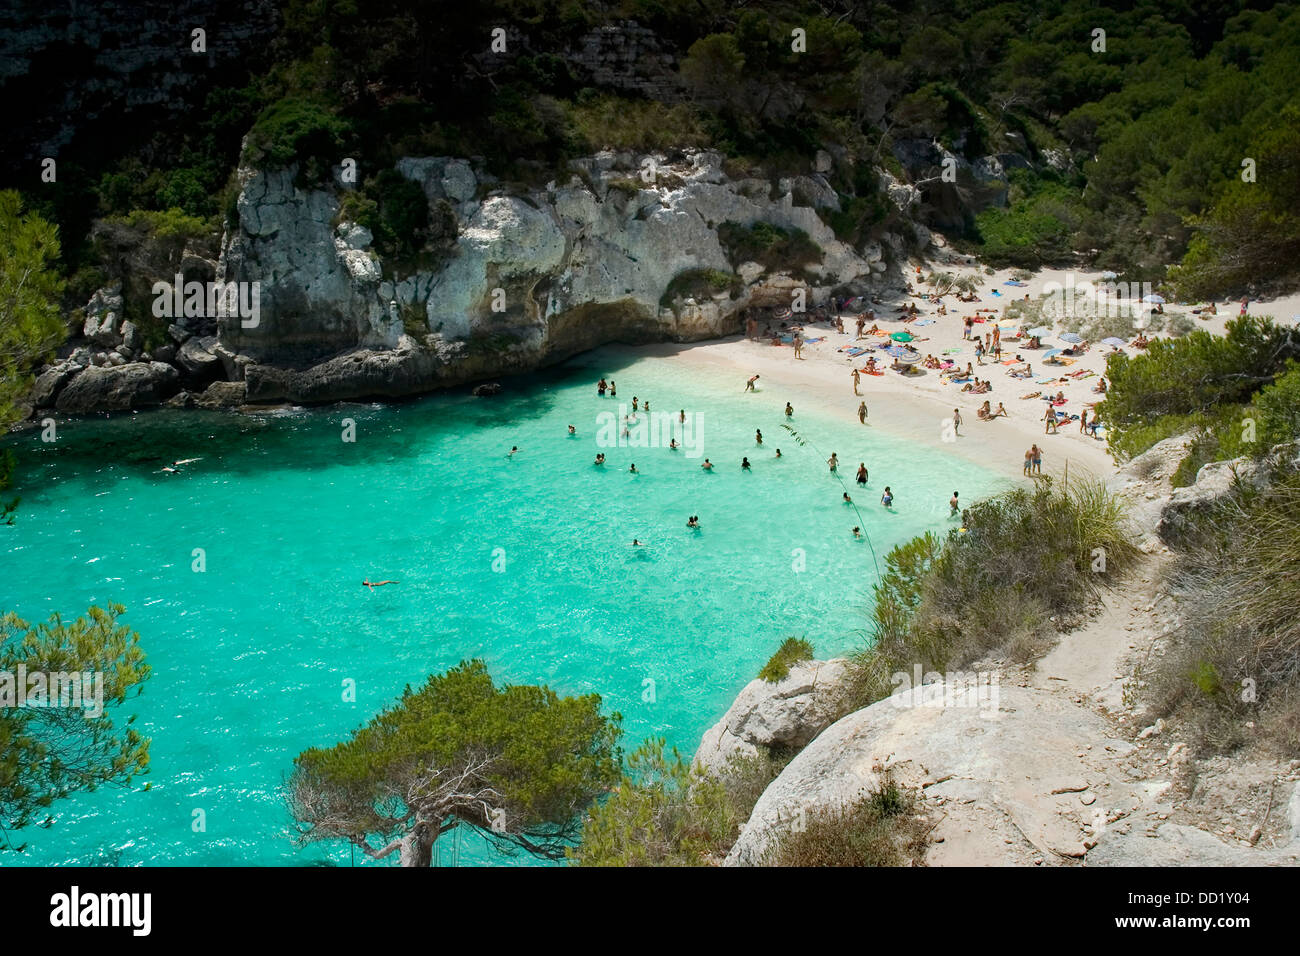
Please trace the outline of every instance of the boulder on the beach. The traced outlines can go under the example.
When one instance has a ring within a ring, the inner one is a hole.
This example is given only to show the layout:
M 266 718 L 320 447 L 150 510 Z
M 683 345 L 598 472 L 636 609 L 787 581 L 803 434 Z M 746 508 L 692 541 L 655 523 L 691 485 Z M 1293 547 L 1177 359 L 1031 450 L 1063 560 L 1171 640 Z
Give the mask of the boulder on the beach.
M 37 377 L 31 395 L 31 402 L 35 408 L 47 408 L 53 406 L 59 393 L 76 374 L 82 370 L 83 366 L 67 360 L 47 370 Z
M 180 374 L 172 366 L 158 362 L 147 363 L 137 362 L 122 365 L 89 367 L 76 376 L 59 392 L 55 404 L 56 410 L 69 414 L 83 414 L 107 411 L 120 411 L 160 404 L 174 392 Z

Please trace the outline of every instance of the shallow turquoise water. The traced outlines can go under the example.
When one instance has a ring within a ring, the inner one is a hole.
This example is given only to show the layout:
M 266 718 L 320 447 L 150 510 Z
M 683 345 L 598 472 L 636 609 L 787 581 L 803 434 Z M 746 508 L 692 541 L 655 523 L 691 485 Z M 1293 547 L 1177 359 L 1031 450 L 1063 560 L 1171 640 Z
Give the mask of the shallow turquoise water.
M 352 862 L 347 846 L 293 847 L 280 787 L 298 751 L 338 740 L 429 674 L 480 656 L 501 682 L 544 682 L 563 693 L 599 692 L 609 710 L 623 713 L 627 750 L 649 735 L 663 735 L 688 754 L 785 636 L 808 636 L 823 657 L 860 645 L 878 555 L 919 532 L 949 527 L 947 499 L 955 487 L 968 502 L 1000 485 L 993 473 L 866 428 L 795 409 L 802 447 L 782 427 L 785 396 L 771 390 L 742 396 L 740 383 L 685 370 L 671 359 L 604 354 L 510 387 L 498 400 L 446 394 L 396 406 L 350 405 L 260 417 L 171 411 L 65 423 L 54 446 L 29 433 L 10 442 L 21 456 L 18 523 L 0 530 L 3 606 L 31 621 L 108 602 L 124 603 L 154 671 L 143 695 L 129 704 L 152 743 L 149 792 L 106 789 L 60 802 L 52 829 L 26 831 L 27 853 L 0 857 L 0 865 L 82 863 L 223 865 Z M 714 473 L 704 473 L 685 450 L 597 447 L 600 419 L 634 394 L 651 399 L 655 413 L 686 408 Z M 459 846 L 459 863 L 508 862 L 469 837 Z M 843 489 L 823 461 L 838 451 L 842 477 L 861 509 L 861 519 L 840 500 Z M 597 399 L 593 383 L 603 372 L 619 381 L 619 399 Z M 163 463 L 201 456 L 180 475 L 160 473 Z M 851 481 L 860 459 L 872 470 L 867 490 Z M 895 513 L 877 504 L 885 483 L 896 492 Z M 852 541 L 850 527 L 865 521 L 872 545 Z M 373 591 L 359 585 L 365 577 L 401 581 Z M 194 810 L 206 811 L 206 833 L 191 831 Z M 345 679 L 356 680 L 356 703 L 342 702 Z M 205 549 L 206 572 L 191 570 L 195 548 Z M 355 420 L 356 442 L 340 439 L 346 418 Z M 450 863 L 456 845 L 444 839 L 440 861 Z M 690 514 L 701 515 L 701 531 L 684 527 Z M 598 449 L 610 459 L 603 469 L 591 465 Z

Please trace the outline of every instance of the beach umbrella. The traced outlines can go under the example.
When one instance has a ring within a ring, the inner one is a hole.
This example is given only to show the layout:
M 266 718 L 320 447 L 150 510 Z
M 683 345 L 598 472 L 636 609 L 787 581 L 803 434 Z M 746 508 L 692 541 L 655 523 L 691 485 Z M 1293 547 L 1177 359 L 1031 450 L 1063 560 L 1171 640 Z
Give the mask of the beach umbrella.
M 1052 330 L 1049 328 L 1040 326 L 1030 330 L 1027 334 L 1033 337 L 1040 337 L 1050 335 Z
M 1106 271 L 1101 273 L 1100 278 L 1104 280 L 1114 280 L 1118 278 L 1117 274 L 1112 271 Z
M 1167 301 L 1164 297 L 1154 294 L 1149 294 L 1143 297 L 1142 301 L 1148 303 L 1163 304 Z
M 1082 342 L 1082 338 L 1078 333 L 1066 332 L 1059 335 L 1058 338 L 1068 343 L 1075 344 Z
M 1062 350 L 1058 349 L 1051 349 L 1044 353 L 1042 357 L 1045 359 L 1050 358 L 1057 355 L 1062 354 Z
M 1126 343 L 1124 340 L 1117 337 L 1108 337 L 1102 340 L 1102 344 L 1109 345 L 1116 347 L 1123 347 Z
M 899 346 L 893 346 L 885 349 L 886 354 L 901 360 L 917 355 L 917 353 Z
M 896 356 L 896 358 L 901 364 L 908 365 L 914 364 L 921 361 L 921 357 L 919 354 L 911 352 L 905 352 L 905 354 Z
M 907 342 L 912 341 L 914 337 L 909 333 L 905 331 L 891 334 L 890 338 L 895 341 L 902 342 Z

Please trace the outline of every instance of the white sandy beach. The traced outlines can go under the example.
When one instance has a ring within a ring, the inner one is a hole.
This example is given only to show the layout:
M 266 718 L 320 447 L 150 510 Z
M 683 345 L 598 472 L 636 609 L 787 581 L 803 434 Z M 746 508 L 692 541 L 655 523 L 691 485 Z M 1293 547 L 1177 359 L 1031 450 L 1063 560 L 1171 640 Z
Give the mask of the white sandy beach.
M 1041 270 L 1022 286 L 1005 285 L 1013 270 L 1001 270 L 984 278 L 977 303 L 962 303 L 953 295 L 945 295 L 946 316 L 922 296 L 882 297 L 872 306 L 881 332 L 908 331 L 917 338 L 910 344 L 921 353 L 972 365 L 974 376 L 992 383 L 992 390 L 982 394 L 961 391 L 962 385 L 946 383 L 941 372 L 918 365 L 912 375 L 889 371 L 890 357 L 874 347 L 888 338 L 867 335 L 856 341 L 854 315 L 843 312 L 845 333 L 836 332 L 831 322 L 805 324 L 805 339 L 823 339 L 804 345 L 802 360 L 795 359 L 791 345 L 773 347 L 765 337 L 753 342 L 740 336 L 693 346 L 662 347 L 682 362 L 734 374 L 739 391 L 750 376 L 758 372 L 760 390 L 777 405 L 812 406 L 856 422 L 859 402 L 867 401 L 868 425 L 967 458 L 1011 477 L 1022 478 L 1024 453 L 1036 442 L 1043 451 L 1043 473 L 1059 476 L 1064 470 L 1104 477 L 1116 471 L 1103 438 L 1082 434 L 1077 420 L 1061 424 L 1057 433 L 1047 434 L 1043 418 L 1047 403 L 1042 398 L 1022 399 L 1027 393 L 1064 394 L 1066 401 L 1059 409 L 1076 416 L 1105 397 L 1092 390 L 1104 372 L 1110 347 L 1095 343 L 1067 367 L 1042 364 L 1048 349 L 1069 347 L 1054 336 L 1044 337 L 1041 350 L 1027 350 L 1003 338 L 1003 361 L 1020 354 L 1033 365 L 1033 379 L 1010 377 L 1011 367 L 986 358 L 984 366 L 977 363 L 974 341 L 962 340 L 966 315 L 1000 316 L 1004 306 L 1016 299 L 1037 299 L 1052 282 L 1065 286 L 1070 270 Z M 1193 306 L 1165 304 L 1165 314 L 1187 314 L 1198 326 L 1219 335 L 1238 313 L 1239 304 L 1219 302 L 1217 314 L 1204 319 L 1190 314 Z M 1249 313 L 1285 321 L 1300 312 L 1300 294 L 1262 303 L 1251 301 Z M 955 254 L 950 261 L 931 261 L 922 266 L 925 274 L 938 269 L 968 276 L 979 269 Z M 856 397 L 850 371 L 863 368 L 872 353 L 885 375 L 861 375 Z M 993 411 L 1002 403 L 1008 415 L 992 420 L 979 420 L 976 412 L 987 398 Z M 904 322 L 898 310 L 909 302 L 917 304 L 917 317 L 932 323 Z M 963 420 L 955 438 L 945 441 L 944 424 L 952 420 L 955 407 Z M 1073 272 L 1073 282 L 1102 282 L 1100 274 Z M 843 351 L 857 344 L 871 350 L 853 359 Z M 984 321 L 973 326 L 979 336 L 992 331 L 993 325 Z M 1139 350 L 1125 347 L 1130 356 Z

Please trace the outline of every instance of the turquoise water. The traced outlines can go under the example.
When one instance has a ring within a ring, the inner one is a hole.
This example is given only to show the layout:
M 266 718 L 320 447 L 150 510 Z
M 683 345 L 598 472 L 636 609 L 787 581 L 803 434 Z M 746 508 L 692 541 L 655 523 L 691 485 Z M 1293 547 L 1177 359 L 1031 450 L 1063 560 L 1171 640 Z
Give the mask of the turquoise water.
M 623 713 L 627 750 L 649 735 L 663 735 L 688 754 L 786 636 L 807 636 L 824 657 L 860 646 L 875 569 L 870 545 L 852 540 L 851 527 L 864 521 L 877 555 L 920 532 L 949 527 L 947 501 L 954 487 L 969 501 L 1001 484 L 993 473 L 931 450 L 919 455 L 900 438 L 795 409 L 802 447 L 782 428 L 785 397 L 775 389 L 742 396 L 742 383 L 684 369 L 670 358 L 592 354 L 546 376 L 511 383 L 497 400 L 443 394 L 396 406 L 347 405 L 258 416 L 170 411 L 64 423 L 53 446 L 31 432 L 8 442 L 20 455 L 18 523 L 0 530 L 3 606 L 30 621 L 110 602 L 122 603 L 154 670 L 143 695 L 128 704 L 151 743 L 150 791 L 105 789 L 59 802 L 53 828 L 25 832 L 27 853 L 0 855 L 0 864 L 197 865 L 351 863 L 347 846 L 293 847 L 281 787 L 297 752 L 341 739 L 412 685 L 469 657 L 482 657 L 500 682 L 544 682 L 563 693 L 599 692 L 609 710 Z M 706 474 L 687 450 L 597 447 L 598 417 L 635 395 L 652 400 L 655 413 L 687 409 L 701 452 L 718 466 Z M 470 836 L 439 847 L 441 863 L 510 863 Z M 847 507 L 823 460 L 834 450 L 863 517 Z M 618 400 L 597 398 L 593 383 L 602 373 L 618 380 Z M 872 483 L 860 491 L 851 478 L 859 460 L 868 462 Z M 158 471 L 167 461 L 201 457 L 178 475 Z M 897 495 L 893 514 L 877 504 L 886 483 Z M 359 584 L 366 578 L 401 582 L 371 591 Z M 191 829 L 196 808 L 206 814 L 206 833 Z M 356 703 L 342 700 L 347 679 L 356 683 Z M 348 418 L 355 420 L 356 441 L 341 440 Z M 205 552 L 206 571 L 191 569 L 198 548 Z M 699 532 L 684 527 L 691 513 L 702 518 Z M 591 462 L 600 449 L 609 457 L 603 470 Z

